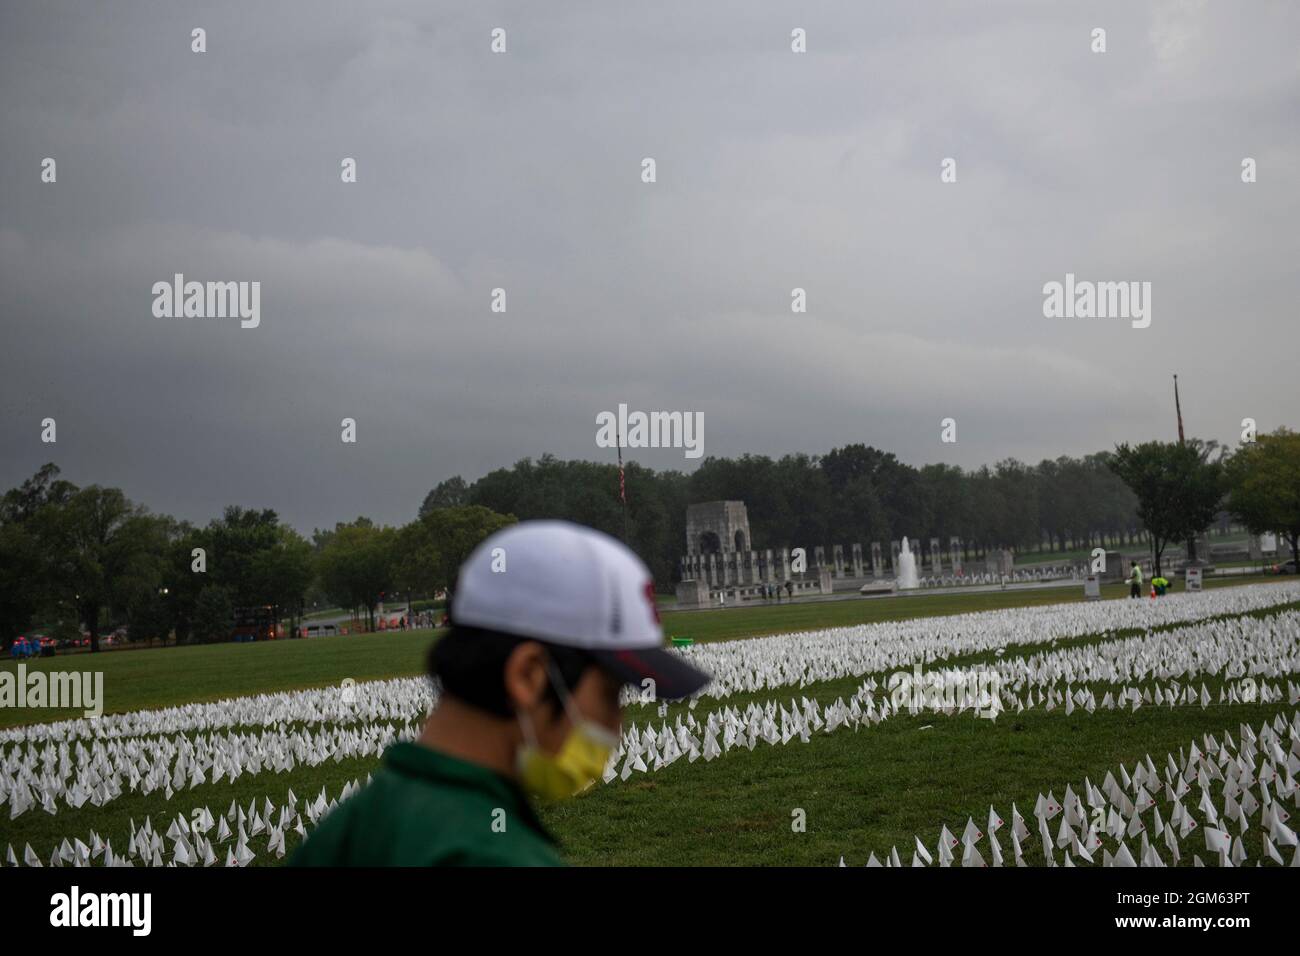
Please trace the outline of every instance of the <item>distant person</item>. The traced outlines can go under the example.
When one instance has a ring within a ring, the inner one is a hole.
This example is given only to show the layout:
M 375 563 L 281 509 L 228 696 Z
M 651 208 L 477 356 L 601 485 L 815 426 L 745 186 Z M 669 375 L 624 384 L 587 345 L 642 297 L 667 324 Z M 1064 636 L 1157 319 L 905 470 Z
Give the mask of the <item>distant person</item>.
M 574 796 L 595 783 L 618 744 L 622 718 L 620 693 L 625 685 L 649 689 L 658 700 L 670 700 L 695 695 L 710 679 L 665 648 L 648 569 L 628 547 L 603 533 L 562 521 L 527 521 L 504 529 L 483 541 L 461 567 L 451 612 L 452 631 L 432 645 L 429 672 L 441 685 L 441 695 L 418 740 L 393 743 L 370 783 L 332 811 L 291 856 L 291 866 L 421 866 L 562 865 L 554 840 L 543 828 L 526 793 L 553 800 Z M 510 555 L 509 573 L 493 573 L 493 552 L 501 547 Z
M 791 581 L 787 580 L 785 584 L 785 588 L 787 593 L 787 598 L 792 600 L 793 585 Z
M 1129 580 L 1131 585 L 1130 592 L 1130 598 L 1140 598 L 1142 589 L 1143 579 L 1142 571 L 1137 561 L 1131 562 L 1131 570 Z

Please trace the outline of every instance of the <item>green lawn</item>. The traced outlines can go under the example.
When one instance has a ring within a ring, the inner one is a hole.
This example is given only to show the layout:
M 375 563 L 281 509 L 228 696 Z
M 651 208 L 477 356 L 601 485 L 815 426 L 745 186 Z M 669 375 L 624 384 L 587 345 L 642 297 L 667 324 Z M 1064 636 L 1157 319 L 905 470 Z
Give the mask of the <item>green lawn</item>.
M 334 685 L 346 677 L 361 681 L 421 674 L 434 631 L 429 629 L 239 644 L 229 643 L 78 654 L 27 661 L 27 670 L 104 671 L 105 713 L 165 707 L 275 691 Z M 50 709 L 39 712 L 0 708 L 0 727 L 81 716 L 80 712 Z M 5 660 L 0 669 L 14 670 L 17 663 Z
M 590 865 L 830 865 L 842 855 L 854 866 L 897 845 L 905 863 L 910 862 L 913 834 L 920 835 L 932 851 L 941 824 L 957 831 L 971 815 L 983 829 L 990 802 L 1008 819 L 1012 800 L 1028 819 L 1036 794 L 1104 775 L 1149 753 L 1158 763 L 1202 733 L 1229 730 L 1295 709 L 1279 704 L 1142 709 L 1137 712 L 1032 711 L 991 721 L 962 716 L 897 716 L 875 727 L 813 735 L 811 742 L 735 750 L 710 763 L 681 760 L 667 769 L 602 786 L 575 801 L 543 808 L 542 817 L 560 838 L 569 861 Z M 270 690 L 421 673 L 431 631 L 85 655 L 41 661 L 39 666 L 104 667 L 110 709 L 119 710 L 233 696 Z M 63 837 L 87 839 L 92 828 L 123 849 L 131 821 L 149 815 L 161 830 L 173 816 L 206 805 L 216 812 L 269 795 L 278 805 L 291 787 L 301 799 L 325 789 L 334 797 L 348 780 L 363 779 L 376 763 L 368 759 L 335 761 L 282 774 L 264 773 L 176 794 L 128 794 L 102 808 L 62 809 L 55 817 L 34 810 L 13 821 L 0 813 L 0 845 L 30 843 L 44 861 Z M 675 614 L 669 618 L 699 622 L 700 639 L 909 617 L 1076 598 L 1072 589 L 834 602 Z M 742 707 L 747 701 L 809 696 L 824 704 L 852 693 L 863 678 L 729 697 L 725 704 Z M 794 810 L 806 812 L 807 832 L 791 831 Z M 1036 836 L 1025 844 L 1028 861 L 1042 861 Z M 636 706 L 627 717 L 643 726 L 649 709 Z M 254 843 L 259 865 L 276 862 L 264 854 L 264 839 Z M 705 699 L 700 714 L 723 704 Z
M 669 768 L 596 789 L 576 801 L 543 809 L 543 818 L 562 839 L 567 860 L 584 865 L 832 865 L 844 854 L 849 865 L 864 865 L 873 850 L 880 859 L 896 844 L 904 865 L 910 865 L 914 835 L 921 837 L 933 855 L 942 824 L 959 833 L 971 815 L 983 831 L 991 802 L 1009 824 L 1012 800 L 1035 832 L 1037 825 L 1031 813 L 1037 795 L 1053 788 L 1060 799 L 1067 783 L 1078 787 L 1086 774 L 1097 784 L 1122 761 L 1129 767 L 1149 753 L 1161 768 L 1165 757 L 1204 733 L 1237 732 L 1239 723 L 1291 712 L 1283 706 L 1240 705 L 1093 713 L 1033 712 L 999 717 L 996 723 L 969 716 L 898 716 L 870 729 L 844 730 L 772 748 L 760 742 L 753 752 L 736 749 L 707 765 L 680 760 Z M 1036 834 L 1024 845 L 1027 863 L 1042 862 L 1041 844 Z M 806 812 L 807 831 L 792 832 L 792 812 L 798 807 Z M 1011 844 L 1005 830 L 1000 841 L 1010 864 Z M 979 848 L 988 857 L 987 840 Z
M 1052 551 L 1048 550 L 1015 552 L 1016 565 L 1056 562 L 1084 561 L 1091 557 L 1091 548 L 1073 547 L 1063 551 Z M 1209 536 L 1209 544 L 1212 546 L 1247 542 L 1249 536 L 1245 531 L 1235 531 L 1223 536 L 1215 534 Z M 1145 544 L 1135 543 L 1130 545 L 1121 545 L 1116 549 L 1124 553 L 1135 554 L 1149 550 Z M 1165 554 L 1169 556 L 1185 553 L 1185 544 L 1171 544 Z
M 254 694 L 332 685 L 347 677 L 361 681 L 423 674 L 427 651 L 436 630 L 419 630 L 336 636 L 244 644 L 221 644 L 75 654 L 26 662 L 28 669 L 104 671 L 105 713 L 164 707 Z M 1082 601 L 1082 587 L 947 595 L 918 592 L 905 597 L 843 600 L 662 613 L 665 634 L 712 641 L 1002 608 Z M 38 712 L 0 708 L 0 728 L 81 716 L 79 711 L 50 709 Z M 1274 577 L 1207 581 L 1207 588 L 1278 579 Z M 1109 585 L 1102 592 L 1107 599 L 1126 596 L 1125 585 Z M 17 663 L 6 659 L 0 669 L 14 670 Z
M 881 858 L 896 844 L 905 864 L 910 862 L 913 834 L 921 836 L 933 852 L 941 824 L 959 832 L 969 815 L 983 828 L 991 802 L 1009 823 L 1012 800 L 1035 829 L 1031 812 L 1037 793 L 1079 784 L 1087 774 L 1097 783 L 1122 762 L 1129 766 L 1149 753 L 1163 767 L 1163 756 L 1207 732 L 1215 734 L 1292 710 L 1282 705 L 1141 708 L 1138 712 L 1029 712 L 988 721 L 969 716 L 897 716 L 875 727 L 812 735 L 811 742 L 733 750 L 709 763 L 680 761 L 661 771 L 602 786 L 573 801 L 540 808 L 543 820 L 560 840 L 565 858 L 578 865 L 831 865 L 843 854 L 850 865 L 863 865 L 872 850 Z M 0 847 L 30 843 L 45 862 L 62 838 L 88 838 L 92 829 L 121 849 L 127 844 L 130 823 L 151 814 L 155 828 L 166 829 L 168 821 L 204 805 L 219 814 L 235 799 L 243 806 L 267 796 L 278 805 L 291 787 L 299 798 L 312 797 L 323 787 L 335 798 L 348 780 L 363 780 L 374 767 L 374 760 L 345 760 L 283 774 L 265 773 L 179 793 L 169 801 L 160 794 L 127 794 L 104 807 L 62 808 L 56 817 L 34 810 L 14 821 L 0 814 Z M 797 808 L 806 812 L 807 831 L 791 831 L 792 812 Z M 1024 845 L 1028 862 L 1042 862 L 1037 836 Z M 258 865 L 273 865 L 262 840 L 254 843 Z M 828 699 L 815 686 L 799 694 Z M 1010 863 L 1010 843 L 1004 831 L 1002 845 Z
M 946 594 L 917 591 L 905 596 L 778 604 L 757 604 L 724 609 L 661 612 L 665 635 L 692 638 L 697 641 L 722 640 L 877 622 L 956 614 L 1004 608 L 1080 602 L 1084 600 L 1082 586 L 1070 587 Z M 1204 585 L 1209 588 L 1278 581 L 1277 576 L 1243 576 L 1239 578 L 1207 578 Z M 1104 599 L 1128 599 L 1128 584 L 1108 584 L 1101 589 Z M 1182 590 L 1181 585 L 1175 585 L 1175 593 Z

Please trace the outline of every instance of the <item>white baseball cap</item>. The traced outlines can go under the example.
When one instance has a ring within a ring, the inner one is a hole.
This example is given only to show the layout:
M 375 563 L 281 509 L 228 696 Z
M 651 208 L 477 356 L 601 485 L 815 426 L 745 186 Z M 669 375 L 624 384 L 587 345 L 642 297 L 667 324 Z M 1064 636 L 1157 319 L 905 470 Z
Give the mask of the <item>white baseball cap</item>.
M 653 679 L 656 698 L 675 699 L 693 694 L 710 681 L 709 676 L 686 663 L 682 656 L 665 649 L 650 572 L 638 556 L 618 540 L 598 531 L 568 521 L 538 520 L 515 524 L 488 537 L 475 549 L 460 568 L 450 616 L 454 625 L 481 628 L 589 652 L 604 670 L 631 684 Z

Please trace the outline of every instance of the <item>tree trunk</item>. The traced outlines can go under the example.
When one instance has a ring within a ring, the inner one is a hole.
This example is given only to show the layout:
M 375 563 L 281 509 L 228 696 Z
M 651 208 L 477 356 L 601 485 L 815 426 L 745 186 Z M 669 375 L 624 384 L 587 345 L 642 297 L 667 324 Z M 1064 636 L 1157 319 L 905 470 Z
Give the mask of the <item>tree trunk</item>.
M 98 605 L 93 606 L 87 606 L 83 608 L 82 616 L 88 630 L 92 654 L 100 652 L 97 620 L 98 616 Z

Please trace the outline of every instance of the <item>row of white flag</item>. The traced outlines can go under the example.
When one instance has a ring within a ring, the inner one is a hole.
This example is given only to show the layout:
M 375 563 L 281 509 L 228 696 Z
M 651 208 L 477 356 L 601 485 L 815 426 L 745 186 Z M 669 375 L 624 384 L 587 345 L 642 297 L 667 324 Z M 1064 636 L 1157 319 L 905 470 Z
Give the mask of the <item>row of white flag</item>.
M 710 760 L 739 743 L 752 749 L 758 739 L 773 743 L 816 732 L 822 725 L 855 727 L 885 719 L 899 710 L 959 713 L 969 709 L 994 718 L 1000 711 L 1063 707 L 1067 714 L 1120 707 L 1210 705 L 1216 698 L 1205 684 L 1181 683 L 1208 674 L 1222 675 L 1217 694 L 1219 703 L 1297 703 L 1300 686 L 1266 677 L 1296 670 L 1300 655 L 1300 612 L 1286 611 L 1267 617 L 1208 622 L 1118 641 L 1066 648 L 1026 659 L 1004 658 L 991 665 L 930 670 L 925 693 L 902 693 L 869 677 L 847 704 L 841 698 L 824 707 L 813 700 L 778 715 L 775 702 L 739 710 L 726 706 L 699 720 L 692 711 L 678 712 L 671 733 L 666 724 L 649 742 L 632 724 L 605 773 L 606 780 L 675 761 L 680 756 Z M 103 806 L 126 793 L 162 793 L 168 801 L 178 791 L 267 772 L 283 773 L 332 761 L 378 756 L 391 741 L 416 736 L 425 706 L 418 681 L 379 682 L 367 688 L 368 697 L 389 696 L 384 713 L 406 713 L 407 721 L 285 727 L 252 732 L 233 731 L 54 743 L 14 748 L 0 758 L 0 807 L 7 805 L 10 820 L 37 808 L 56 815 L 61 807 Z M 1068 678 L 1124 676 L 1161 676 L 1165 683 L 1072 686 Z
M 1144 867 L 1179 865 L 1190 854 L 1194 866 L 1282 865 L 1300 868 L 1300 839 L 1292 828 L 1285 800 L 1300 809 L 1300 711 L 1288 721 L 1279 715 L 1255 731 L 1248 725 L 1241 725 L 1236 743 L 1227 731 L 1219 738 L 1210 734 L 1167 757 L 1162 773 L 1149 755 L 1129 772 L 1125 767 L 1108 773 L 1099 787 L 1085 777 L 1078 791 L 1067 785 L 1062 799 L 1039 793 L 1033 809 L 1038 840 L 1013 802 L 1006 849 L 997 836 L 1005 822 L 991 805 L 985 834 L 970 816 L 959 837 L 942 825 L 934 853 L 916 836 L 910 865 L 981 867 L 1006 865 L 1008 854 L 1014 865 Z M 896 845 L 881 862 L 872 851 L 865 866 L 903 866 Z M 1192 841 L 1203 839 L 1208 864 Z
M 701 696 L 721 700 L 732 695 L 807 686 L 816 682 L 905 670 L 917 662 L 939 661 L 970 655 L 1051 644 L 1059 640 L 1172 627 L 1223 616 L 1242 615 L 1300 601 L 1300 584 L 1287 582 L 1167 596 L 1159 601 L 1111 601 L 1005 609 L 696 645 L 678 650 L 714 677 Z M 435 697 L 427 679 L 412 678 L 300 691 L 272 693 L 176 707 L 34 724 L 0 731 L 0 761 L 16 747 L 43 742 L 69 742 L 210 732 L 241 727 L 276 727 L 287 724 L 401 722 L 428 710 Z M 640 701 L 636 689 L 629 691 L 628 704 Z

